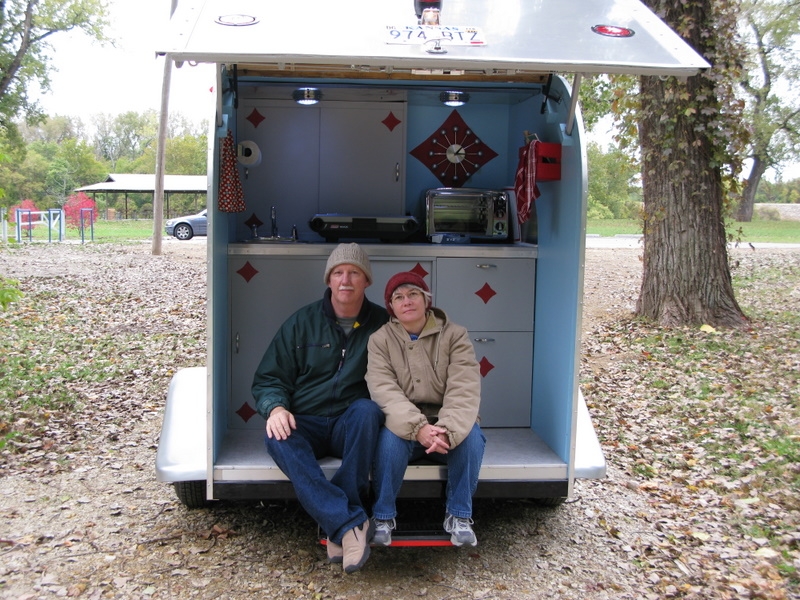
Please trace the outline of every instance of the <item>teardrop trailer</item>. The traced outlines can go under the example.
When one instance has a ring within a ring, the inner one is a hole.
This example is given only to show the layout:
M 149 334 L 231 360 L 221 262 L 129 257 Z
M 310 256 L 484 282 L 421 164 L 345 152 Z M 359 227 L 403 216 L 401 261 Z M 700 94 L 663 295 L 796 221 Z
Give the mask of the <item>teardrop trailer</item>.
M 170 384 L 156 460 L 157 480 L 174 484 L 179 499 L 190 508 L 214 499 L 293 499 L 292 485 L 263 449 L 264 421 L 255 411 L 250 389 L 257 363 L 280 324 L 298 308 L 322 296 L 321 273 L 335 241 L 358 241 L 371 257 L 374 281 L 366 296 L 381 305 L 384 284 L 396 271 L 413 270 L 425 278 L 438 305 L 469 330 L 482 371 L 481 426 L 488 441 L 475 497 L 534 499 L 556 505 L 571 494 L 576 478 L 604 478 L 606 463 L 578 382 L 586 218 L 586 139 L 577 97 L 584 74 L 621 73 L 686 77 L 710 66 L 638 0 L 593 0 L 565 2 L 512 0 L 387 1 L 351 8 L 344 3 L 299 0 L 283 7 L 239 0 L 175 1 L 168 38 L 158 50 L 175 63 L 200 62 L 216 64 L 216 111 L 209 149 L 208 236 L 208 354 L 206 366 L 179 370 Z M 475 221 L 485 224 L 485 212 L 442 223 L 435 209 L 424 201 L 431 190 L 501 191 L 511 215 L 508 234 L 491 240 L 470 233 Z M 446 467 L 413 463 L 406 471 L 401 498 L 443 498 Z M 245 209 L 228 213 L 225 189 L 234 184 L 242 186 Z M 330 456 L 319 461 L 329 478 L 340 461 Z M 235 141 L 235 157 L 223 149 L 230 134 Z

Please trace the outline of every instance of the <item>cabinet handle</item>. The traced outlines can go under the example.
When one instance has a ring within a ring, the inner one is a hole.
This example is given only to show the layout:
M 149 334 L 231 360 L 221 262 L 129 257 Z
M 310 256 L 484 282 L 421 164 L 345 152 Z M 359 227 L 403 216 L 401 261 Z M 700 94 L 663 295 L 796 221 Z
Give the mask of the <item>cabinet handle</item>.
M 497 265 L 493 264 L 478 264 L 477 263 L 476 268 L 483 269 L 488 269 L 497 268 Z
M 491 343 L 495 342 L 495 338 L 474 338 L 473 341 L 479 343 Z
M 395 178 L 396 182 L 399 182 L 400 178 L 400 167 L 399 162 L 396 163 L 395 172 Z
M 237 331 L 235 338 L 235 354 L 237 354 L 239 353 L 239 349 L 240 343 L 239 345 L 240 339 L 240 335 Z

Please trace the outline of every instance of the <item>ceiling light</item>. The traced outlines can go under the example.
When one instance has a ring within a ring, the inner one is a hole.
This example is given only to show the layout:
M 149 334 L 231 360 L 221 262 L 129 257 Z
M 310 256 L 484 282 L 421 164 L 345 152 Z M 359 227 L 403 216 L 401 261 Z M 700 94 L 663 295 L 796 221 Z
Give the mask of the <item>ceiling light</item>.
M 469 99 L 469 94 L 465 92 L 455 91 L 446 91 L 440 93 L 439 100 L 447 106 L 456 107 L 464 105 Z
M 307 87 L 305 88 L 299 88 L 293 92 L 292 97 L 296 102 L 302 105 L 312 105 L 318 103 L 322 97 L 322 94 L 320 90 L 316 88 Z

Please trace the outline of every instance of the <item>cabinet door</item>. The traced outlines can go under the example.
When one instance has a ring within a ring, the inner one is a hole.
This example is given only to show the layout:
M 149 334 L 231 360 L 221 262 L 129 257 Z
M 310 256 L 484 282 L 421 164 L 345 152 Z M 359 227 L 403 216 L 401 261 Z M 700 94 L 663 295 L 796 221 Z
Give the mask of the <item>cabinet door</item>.
M 437 268 L 435 304 L 445 310 L 453 321 L 470 329 L 485 331 L 533 331 L 535 264 L 534 259 L 477 257 L 473 258 L 437 258 Z
M 308 223 L 310 217 L 318 211 L 319 175 L 319 133 L 320 111 L 314 107 L 301 107 L 292 101 L 266 100 L 256 100 L 240 104 L 238 130 L 236 136 L 237 142 L 251 141 L 256 143 L 262 154 L 260 164 L 247 168 L 239 166 L 247 209 L 240 217 L 240 229 L 235 236 L 239 239 L 249 239 L 252 233 L 242 222 L 253 214 L 263 223 L 258 232 L 262 236 L 271 236 L 270 209 L 276 205 L 279 236 L 289 236 L 293 225 L 297 225 L 299 231 L 305 238 L 320 239 L 311 232 Z M 256 120 L 247 119 L 254 112 L 259 116 Z
M 326 105 L 321 110 L 320 137 L 320 185 L 319 212 L 377 216 L 399 216 L 404 214 L 405 128 L 405 103 L 385 103 L 349 102 L 338 105 Z
M 486 332 L 469 330 L 469 334 L 472 341 L 481 370 L 481 401 L 480 414 L 482 427 L 529 427 L 531 422 L 531 397 L 533 338 L 532 332 Z
M 251 392 L 254 373 L 267 347 L 280 326 L 288 317 L 301 307 L 322 297 L 325 289 L 322 278 L 327 259 L 312 257 L 289 257 L 281 258 L 259 257 L 231 257 L 229 261 L 231 338 L 230 349 L 230 392 L 228 415 L 229 428 L 263 428 L 263 420 L 257 415 L 253 416 L 254 403 Z

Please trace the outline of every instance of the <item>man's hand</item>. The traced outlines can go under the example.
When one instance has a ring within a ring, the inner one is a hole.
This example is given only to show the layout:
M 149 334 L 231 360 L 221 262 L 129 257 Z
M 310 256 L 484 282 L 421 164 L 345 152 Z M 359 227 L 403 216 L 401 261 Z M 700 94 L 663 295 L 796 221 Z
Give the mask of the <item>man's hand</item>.
M 274 438 L 278 440 L 283 440 L 287 439 L 293 430 L 296 429 L 296 423 L 294 415 L 281 405 L 272 410 L 266 422 L 266 432 L 269 438 Z
M 421 445 L 426 448 L 426 454 L 434 453 L 447 454 L 450 448 L 449 444 L 449 440 L 446 429 L 432 425 L 427 424 L 418 431 L 416 438 Z

